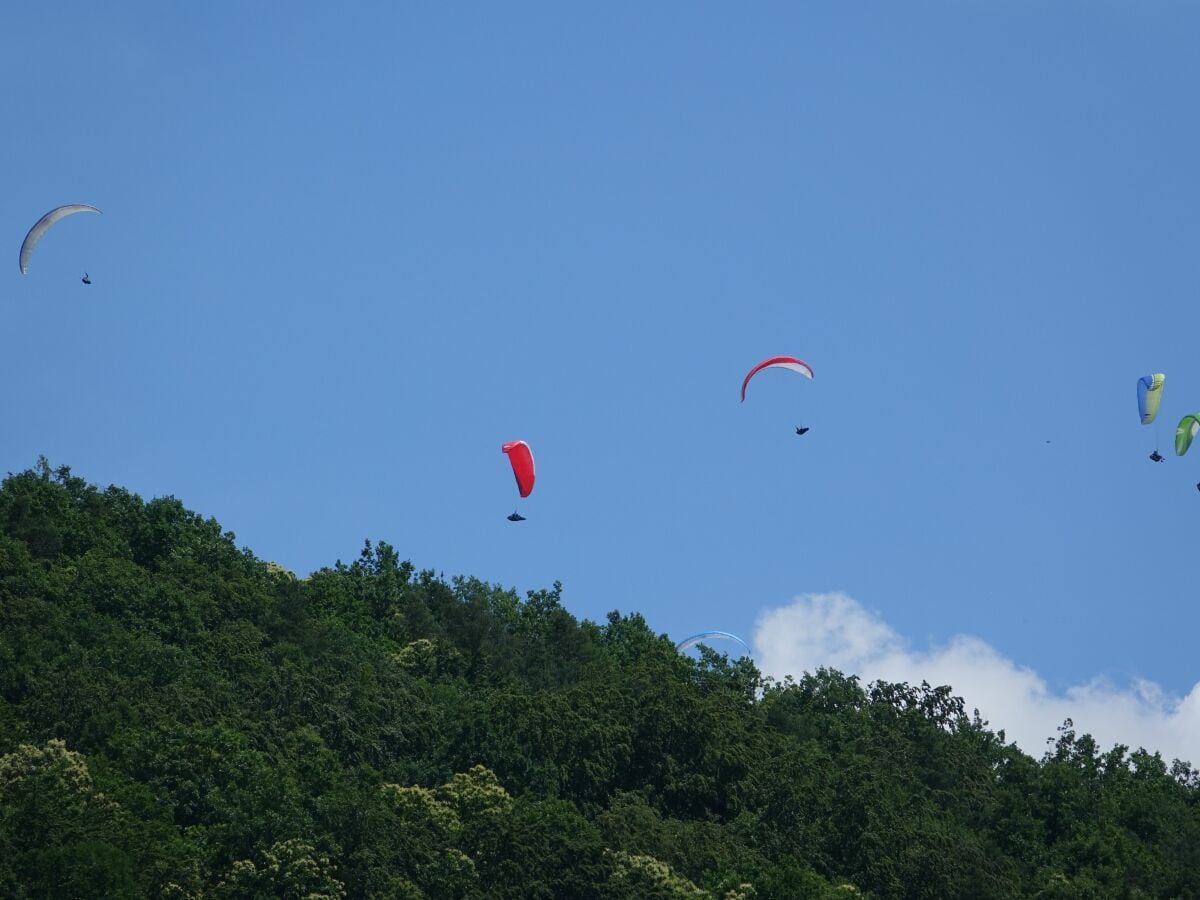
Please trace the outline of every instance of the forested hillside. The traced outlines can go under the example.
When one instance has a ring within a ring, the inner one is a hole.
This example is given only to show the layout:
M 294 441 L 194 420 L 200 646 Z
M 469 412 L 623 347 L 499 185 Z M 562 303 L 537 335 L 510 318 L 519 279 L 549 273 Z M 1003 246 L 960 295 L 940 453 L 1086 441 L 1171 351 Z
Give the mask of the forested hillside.
M 45 463 L 6 479 L 0 492 L 0 897 L 790 898 L 795 897 L 1200 897 L 1200 820 L 1197 775 L 1189 766 L 1121 747 L 1106 750 L 1066 726 L 1041 760 L 1020 752 L 943 687 L 872 684 L 826 670 L 781 684 L 764 681 L 752 664 L 707 652 L 699 663 L 679 654 L 636 613 L 612 612 L 604 623 L 580 622 L 564 608 L 559 585 L 525 595 L 466 576 L 445 581 L 381 542 L 302 579 L 237 547 L 233 536 L 170 497 L 146 501 L 118 487 L 102 490 Z

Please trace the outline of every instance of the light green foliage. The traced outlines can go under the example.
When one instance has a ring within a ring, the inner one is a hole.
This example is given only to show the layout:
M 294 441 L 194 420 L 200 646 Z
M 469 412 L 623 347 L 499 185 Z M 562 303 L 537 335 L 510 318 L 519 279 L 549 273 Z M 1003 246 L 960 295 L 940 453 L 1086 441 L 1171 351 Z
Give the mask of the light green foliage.
M 459 675 L 463 668 L 463 655 L 451 644 L 443 640 L 432 640 L 425 637 L 407 644 L 390 657 L 397 665 L 414 676 L 435 680 L 439 678 Z
M 36 794 L 45 789 L 63 796 L 62 802 L 72 807 L 92 794 L 92 778 L 82 755 L 69 751 L 62 740 L 52 739 L 41 747 L 25 744 L 20 745 L 15 752 L 0 756 L 0 789 L 6 797 L 12 793 L 23 792 Z
M 456 812 L 460 820 L 467 823 L 469 827 L 497 827 L 500 821 L 512 808 L 513 800 L 500 784 L 494 773 L 481 765 L 476 765 L 467 772 L 455 774 L 438 792 L 439 798 Z
M 82 888 L 117 893 L 133 890 L 132 859 L 118 846 L 124 822 L 121 807 L 98 790 L 83 755 L 68 749 L 62 740 L 53 739 L 40 746 L 20 744 L 14 752 L 0 756 L 0 896 L 19 896 L 27 891 L 40 894 L 69 896 Z
M 318 853 L 312 845 L 302 840 L 293 839 L 276 843 L 261 853 L 259 860 L 238 860 L 231 865 L 226 878 L 218 883 L 214 892 L 215 897 L 240 898 L 276 898 L 280 900 L 341 900 L 345 895 L 344 885 L 334 877 L 335 868 L 328 856 Z
M 402 819 L 406 827 L 413 827 L 444 841 L 454 839 L 462 829 L 461 820 L 452 806 L 438 799 L 435 791 L 421 787 L 405 787 L 389 784 L 382 786 L 381 791 L 385 798 L 392 806 L 397 816 Z
M 267 572 L 271 576 L 286 581 L 296 581 L 297 577 L 294 572 L 273 561 L 269 561 L 265 564 Z
M 687 879 L 673 872 L 670 866 L 650 856 L 617 852 L 612 855 L 614 864 L 610 885 L 612 896 L 623 897 L 661 898 L 661 900 L 699 900 L 713 897 L 710 893 L 699 888 Z

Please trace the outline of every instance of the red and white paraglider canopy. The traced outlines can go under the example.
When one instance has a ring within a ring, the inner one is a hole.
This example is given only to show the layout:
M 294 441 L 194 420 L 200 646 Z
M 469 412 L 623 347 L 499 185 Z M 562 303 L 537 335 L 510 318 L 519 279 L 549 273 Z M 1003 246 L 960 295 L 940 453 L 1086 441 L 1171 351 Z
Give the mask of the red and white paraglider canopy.
M 535 481 L 535 467 L 531 450 L 525 441 L 518 440 L 504 443 L 501 450 L 508 455 L 521 498 L 529 496 L 533 489 Z
M 761 370 L 774 367 L 789 369 L 812 379 L 813 375 L 812 368 L 805 362 L 798 358 L 790 356 L 775 356 L 767 359 L 754 366 L 745 377 L 741 390 L 741 400 L 745 400 L 747 386 L 753 376 Z

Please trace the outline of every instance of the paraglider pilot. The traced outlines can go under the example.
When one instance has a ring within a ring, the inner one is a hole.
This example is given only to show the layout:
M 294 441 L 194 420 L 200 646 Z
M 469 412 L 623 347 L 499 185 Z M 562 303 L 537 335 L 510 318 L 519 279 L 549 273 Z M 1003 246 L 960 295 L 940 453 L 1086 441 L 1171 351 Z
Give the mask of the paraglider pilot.
M 88 285 L 92 283 L 89 276 L 86 271 L 81 280 L 83 284 Z
M 521 516 L 515 509 L 514 512 L 505 518 L 513 522 L 525 521 L 527 517 Z
M 1159 462 L 1163 462 L 1164 458 L 1157 449 L 1148 456 L 1152 461 Z

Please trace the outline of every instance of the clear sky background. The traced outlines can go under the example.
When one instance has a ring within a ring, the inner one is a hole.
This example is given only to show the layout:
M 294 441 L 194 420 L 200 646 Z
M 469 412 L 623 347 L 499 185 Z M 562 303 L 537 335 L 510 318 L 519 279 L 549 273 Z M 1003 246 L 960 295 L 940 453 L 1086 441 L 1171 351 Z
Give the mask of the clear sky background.
M 563 581 L 565 605 L 580 618 L 635 610 L 673 637 L 715 627 L 747 636 L 773 675 L 838 660 L 847 633 L 796 615 L 826 601 L 878 625 L 916 661 L 907 678 L 968 634 L 1061 700 L 1100 677 L 1122 698 L 1160 691 L 1146 713 L 1176 716 L 1197 679 L 1200 456 L 1173 456 L 1174 423 L 1200 408 L 1200 40 L 1200 6 L 1181 2 L 424 4 L 66 4 L 16 6 L 0 34 L 6 112 L 0 162 L 8 175 L 0 227 L 12 255 L 0 283 L 5 394 L 0 469 L 24 470 L 43 454 L 90 480 L 153 496 L 171 493 L 236 533 L 240 543 L 303 574 L 383 538 L 418 566 L 528 589 Z M 22 277 L 15 258 L 26 229 L 53 205 L 94 203 L 105 215 L 73 217 L 49 232 Z M 538 487 L 520 504 L 500 443 L 525 438 L 538 458 Z M 806 358 L 817 378 L 766 371 L 739 404 L 740 379 L 755 361 L 781 353 Z M 1153 370 L 1168 374 L 1158 426 L 1138 425 L 1134 382 Z M 1147 461 L 1157 439 L 1168 461 Z M 504 520 L 518 504 L 528 522 Z

